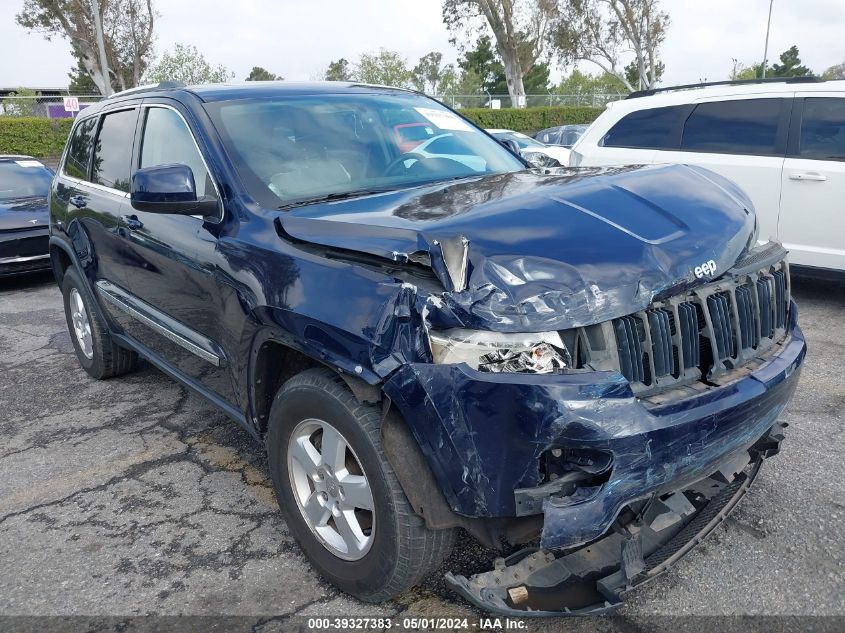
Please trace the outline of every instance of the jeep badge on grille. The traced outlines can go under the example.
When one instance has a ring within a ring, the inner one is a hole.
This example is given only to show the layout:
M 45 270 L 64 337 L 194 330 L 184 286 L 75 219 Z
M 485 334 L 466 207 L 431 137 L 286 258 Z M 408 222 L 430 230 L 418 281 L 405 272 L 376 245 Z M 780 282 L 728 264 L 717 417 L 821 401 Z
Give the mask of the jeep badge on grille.
M 698 267 L 697 265 L 694 269 L 694 273 L 697 278 L 701 278 L 706 275 L 713 275 L 716 271 L 716 262 L 713 260 L 709 260 Z

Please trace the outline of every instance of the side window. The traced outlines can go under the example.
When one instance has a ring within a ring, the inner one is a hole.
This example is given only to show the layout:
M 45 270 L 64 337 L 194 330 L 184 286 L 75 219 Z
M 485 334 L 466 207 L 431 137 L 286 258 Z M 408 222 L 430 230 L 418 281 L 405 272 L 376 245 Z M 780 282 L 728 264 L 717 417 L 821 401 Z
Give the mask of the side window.
M 687 120 L 684 129 L 681 145 L 681 151 L 763 155 L 775 155 L 778 126 L 782 108 L 786 100 L 778 98 L 760 98 L 702 103 L 698 105 Z
M 92 182 L 125 192 L 130 192 L 130 176 L 132 151 L 137 113 L 137 109 L 120 111 L 105 115 L 102 120 L 94 151 L 92 177 Z
M 617 122 L 601 140 L 600 145 L 606 147 L 656 149 L 676 149 L 676 145 L 672 141 L 672 136 L 680 122 L 681 118 L 687 110 L 687 106 L 667 106 L 669 107 L 645 109 L 633 112 L 625 116 Z
M 91 117 L 78 123 L 70 140 L 63 170 L 65 175 L 84 180 L 88 180 L 88 170 L 94 138 L 94 134 L 97 117 Z
M 158 107 L 147 108 L 146 120 L 141 148 L 140 168 L 160 165 L 181 164 L 189 166 L 193 173 L 198 196 L 215 196 L 215 191 L 211 180 L 202 160 L 190 131 L 181 117 L 174 110 Z
M 845 160 L 845 98 L 831 97 L 805 98 L 804 103 L 799 148 L 799 155 L 803 158 L 827 160 Z

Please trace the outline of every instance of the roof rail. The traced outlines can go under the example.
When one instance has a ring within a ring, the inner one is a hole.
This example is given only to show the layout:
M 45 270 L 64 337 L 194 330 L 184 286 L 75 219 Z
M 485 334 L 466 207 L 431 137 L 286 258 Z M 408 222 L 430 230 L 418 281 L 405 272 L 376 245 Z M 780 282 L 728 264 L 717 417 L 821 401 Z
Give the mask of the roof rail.
M 163 81 L 157 84 L 147 84 L 116 92 L 105 98 L 109 99 L 115 97 L 142 92 L 163 89 L 170 89 L 187 87 L 185 83 L 178 81 Z
M 763 78 L 743 80 L 731 80 L 690 84 L 656 88 L 649 89 L 645 90 L 635 91 L 627 95 L 626 99 L 639 98 L 653 95 L 662 92 L 727 85 L 747 85 L 771 83 L 817 83 L 826 81 L 825 79 L 815 76 L 795 76 L 797 77 L 775 78 Z

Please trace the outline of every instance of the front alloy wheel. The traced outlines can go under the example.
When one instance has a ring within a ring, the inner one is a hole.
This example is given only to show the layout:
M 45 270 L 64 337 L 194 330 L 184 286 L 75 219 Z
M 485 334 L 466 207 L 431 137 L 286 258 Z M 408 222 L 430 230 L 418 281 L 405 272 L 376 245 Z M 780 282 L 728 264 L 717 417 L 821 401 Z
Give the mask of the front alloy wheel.
M 266 439 L 270 472 L 278 501 L 288 527 L 317 571 L 342 590 L 362 600 L 377 602 L 389 599 L 408 589 L 436 568 L 450 551 L 454 540 L 454 529 L 430 530 L 411 507 L 382 447 L 380 430 L 382 411 L 379 405 L 359 402 L 338 374 L 326 368 L 312 368 L 286 380 L 275 397 L 270 412 Z
M 297 424 L 290 437 L 287 457 L 290 481 L 300 511 L 307 526 L 330 552 L 342 559 L 352 561 L 362 558 L 372 546 L 376 530 L 373 497 L 369 482 L 360 462 L 346 439 L 334 426 L 322 420 L 308 419 Z
M 71 288 L 69 300 L 73 331 L 79 346 L 81 352 L 89 360 L 93 358 L 93 340 L 90 321 L 82 298 L 77 288 Z

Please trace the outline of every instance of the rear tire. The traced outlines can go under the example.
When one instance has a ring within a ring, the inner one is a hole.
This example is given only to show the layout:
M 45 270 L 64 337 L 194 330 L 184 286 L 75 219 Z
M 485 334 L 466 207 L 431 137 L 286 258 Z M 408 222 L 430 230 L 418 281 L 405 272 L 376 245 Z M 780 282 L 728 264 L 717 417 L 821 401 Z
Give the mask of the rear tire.
M 436 569 L 452 550 L 455 530 L 429 530 L 422 519 L 414 513 L 382 448 L 380 434 L 381 413 L 379 407 L 358 402 L 339 376 L 331 370 L 318 368 L 308 370 L 288 380 L 276 395 L 270 412 L 267 442 L 269 465 L 278 501 L 289 528 L 321 576 L 345 592 L 367 602 L 381 602 L 401 594 Z M 340 535 L 351 531 L 342 529 L 349 506 L 343 505 L 353 490 L 351 481 L 362 482 L 370 494 L 353 512 L 356 526 L 364 528 L 350 532 L 362 538 L 344 552 L 344 542 L 335 539 L 331 527 Z M 345 441 L 346 447 L 333 451 L 323 446 L 323 437 L 329 438 L 329 448 Z M 332 453 L 342 455 L 335 470 L 330 465 Z M 364 507 L 372 503 L 371 517 Z M 314 498 L 320 503 L 315 512 Z
M 112 339 L 97 305 L 90 299 L 77 271 L 71 267 L 65 271 L 62 282 L 62 290 L 67 326 L 80 365 L 94 379 L 105 379 L 133 371 L 138 365 L 138 355 L 133 351 L 119 347 Z

